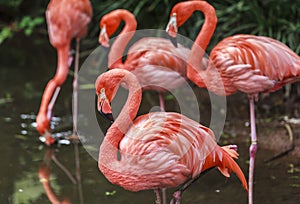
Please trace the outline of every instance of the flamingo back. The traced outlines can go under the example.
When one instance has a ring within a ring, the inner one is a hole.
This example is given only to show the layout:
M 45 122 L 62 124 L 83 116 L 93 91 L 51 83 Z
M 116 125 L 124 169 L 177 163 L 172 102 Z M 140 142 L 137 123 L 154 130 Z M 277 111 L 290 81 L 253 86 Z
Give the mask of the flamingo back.
M 46 16 L 49 36 L 51 44 L 55 47 L 63 46 L 70 43 L 70 40 L 75 37 L 81 38 L 85 36 L 87 32 L 87 26 L 91 19 L 92 13 L 92 8 L 89 0 L 51 0 L 47 7 Z
M 145 87 L 158 90 L 167 89 L 173 89 L 181 85 L 185 81 L 186 71 L 186 61 L 189 54 L 190 50 L 180 45 L 176 49 L 173 45 L 169 40 L 162 38 L 147 37 L 149 38 L 143 38 L 132 45 L 129 50 L 124 66 L 128 70 L 134 72 L 142 86 Z M 150 86 L 156 84 L 156 88 L 152 86 Z
M 189 178 L 197 176 L 203 170 L 214 166 L 218 166 L 224 155 L 224 151 L 217 145 L 213 132 L 208 128 L 178 113 L 166 112 L 155 112 L 141 116 L 136 119 L 131 127 L 120 142 L 119 147 L 121 156 L 120 160 L 122 168 L 125 172 L 121 173 L 128 175 L 135 175 L 133 179 L 151 178 L 151 183 L 154 184 L 150 188 L 163 187 L 175 187 L 181 184 Z M 131 182 L 131 187 L 123 183 L 117 183 L 128 190 L 137 190 L 149 189 L 149 181 L 144 187 L 139 179 L 137 186 L 133 187 Z M 122 182 L 127 182 L 129 179 L 122 179 Z M 119 180 L 115 182 L 121 182 Z
M 249 79 L 248 82 L 249 89 L 245 90 L 241 87 L 237 85 L 237 89 L 246 92 L 260 92 L 273 91 L 279 88 L 283 85 L 299 78 L 300 74 L 300 57 L 284 44 L 271 38 L 262 36 L 246 35 L 234 35 L 236 36 L 227 37 L 216 46 L 211 52 L 210 58 L 221 74 L 226 78 L 233 78 L 241 84 L 243 80 L 247 83 L 245 79 Z M 246 66 L 242 67 L 236 65 L 250 65 L 251 70 Z M 258 86 L 256 88 L 254 82 Z

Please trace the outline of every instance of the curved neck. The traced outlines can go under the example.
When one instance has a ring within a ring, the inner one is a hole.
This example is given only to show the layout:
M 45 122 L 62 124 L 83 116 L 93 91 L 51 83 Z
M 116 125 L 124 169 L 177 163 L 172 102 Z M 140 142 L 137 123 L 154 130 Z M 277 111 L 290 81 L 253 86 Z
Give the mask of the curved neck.
M 54 77 L 48 82 L 43 94 L 42 99 L 37 117 L 36 121 L 37 123 L 37 128 L 40 133 L 44 135 L 45 131 L 49 130 L 49 126 L 52 115 L 52 111 L 61 86 L 64 82 L 66 79 L 68 75 L 69 67 L 68 60 L 69 62 L 69 44 L 66 44 L 68 45 L 58 47 L 57 50 L 58 59 L 56 73 Z M 44 122 L 47 121 L 46 123 Z
M 189 56 L 187 62 L 187 74 L 188 78 L 192 78 L 191 80 L 199 86 L 202 87 L 206 87 L 206 86 L 202 78 L 204 77 L 205 71 L 202 70 L 202 59 L 206 49 L 210 41 L 216 27 L 217 21 L 217 17 L 215 11 L 215 10 L 211 5 L 206 2 L 202 1 L 194 1 L 190 4 L 194 4 L 192 8 L 194 9 L 188 10 L 192 12 L 197 11 L 202 11 L 204 14 L 205 19 L 202 27 L 193 45 Z M 197 78 L 197 80 L 193 79 Z
M 117 155 L 119 148 L 119 144 L 122 139 L 127 132 L 137 114 L 141 101 L 142 95 L 142 91 L 140 86 L 135 76 L 131 73 L 125 70 L 119 69 L 115 69 L 109 72 L 115 71 L 114 74 L 109 77 L 110 82 L 115 81 L 119 86 L 121 82 L 124 82 L 129 91 L 128 98 L 119 115 L 115 121 L 112 125 L 108 130 L 104 139 L 101 145 L 99 155 L 99 164 L 104 165 L 106 168 L 114 164 L 111 163 L 118 162 Z
M 108 58 L 108 66 L 110 69 L 113 68 L 121 68 L 124 66 L 122 60 L 123 54 L 124 56 L 124 51 L 128 43 L 133 36 L 135 32 L 137 27 L 137 23 L 135 18 L 134 15 L 127 11 L 122 10 L 118 10 L 117 15 L 118 19 L 121 23 L 122 19 L 125 23 L 125 25 L 123 29 L 116 39 L 112 46 L 111 47 L 110 52 Z

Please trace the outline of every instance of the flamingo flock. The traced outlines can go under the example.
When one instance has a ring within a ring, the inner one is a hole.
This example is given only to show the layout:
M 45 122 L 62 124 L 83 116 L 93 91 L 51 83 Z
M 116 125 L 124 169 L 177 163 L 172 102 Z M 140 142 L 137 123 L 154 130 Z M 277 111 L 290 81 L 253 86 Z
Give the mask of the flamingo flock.
M 183 191 L 208 170 L 216 167 L 225 177 L 229 177 L 231 172 L 235 173 L 248 193 L 248 203 L 253 204 L 254 174 L 254 167 L 257 143 L 254 108 L 254 102 L 259 93 L 276 91 L 284 85 L 298 81 L 300 77 L 300 57 L 284 44 L 269 37 L 244 34 L 239 34 L 225 38 L 214 47 L 210 53 L 209 60 L 204 59 L 204 54 L 217 25 L 217 18 L 215 8 L 205 1 L 196 1 L 178 2 L 170 11 L 170 20 L 166 27 L 166 32 L 170 38 L 146 37 L 136 41 L 125 54 L 126 47 L 133 38 L 137 27 L 137 22 L 134 15 L 125 9 L 119 9 L 109 12 L 100 19 L 100 32 L 98 40 L 101 46 L 110 48 L 108 59 L 108 71 L 99 75 L 95 83 L 95 92 L 97 96 L 97 111 L 111 122 L 111 126 L 107 131 L 99 150 L 98 166 L 103 175 L 112 183 L 132 192 L 143 190 L 154 190 L 156 197 L 156 203 L 166 203 L 165 189 L 172 188 L 178 188 L 173 194 L 171 204 L 179 204 Z M 251 145 L 249 149 L 250 160 L 248 182 L 239 166 L 234 159 L 238 158 L 236 145 L 222 146 L 218 145 L 213 131 L 182 114 L 175 112 L 166 112 L 162 93 L 180 87 L 186 80 L 190 80 L 194 84 L 218 95 L 227 96 L 240 91 L 249 95 L 251 131 Z M 50 124 L 54 105 L 61 86 L 65 80 L 72 62 L 70 47 L 71 40 L 75 38 L 77 43 L 76 50 L 73 89 L 73 134 L 77 135 L 77 104 L 79 40 L 87 34 L 87 27 L 92 17 L 92 8 L 89 0 L 50 0 L 46 13 L 50 43 L 57 49 L 58 57 L 58 63 L 55 76 L 48 83 L 45 89 L 38 114 L 36 119 L 38 132 L 44 137 L 46 145 L 53 145 L 56 141 L 50 132 Z M 178 30 L 190 17 L 196 11 L 203 12 L 205 19 L 203 25 L 191 49 L 185 47 L 176 41 Z M 161 111 L 138 115 L 138 111 L 142 100 L 142 92 L 151 89 L 159 93 Z M 126 87 L 129 91 L 127 100 L 120 113 L 114 121 L 111 104 L 120 86 Z M 122 21 L 126 24 L 111 45 L 110 38 L 118 29 Z M 164 190 L 162 199 L 160 190 Z M 126 60 L 122 58 L 127 55 Z

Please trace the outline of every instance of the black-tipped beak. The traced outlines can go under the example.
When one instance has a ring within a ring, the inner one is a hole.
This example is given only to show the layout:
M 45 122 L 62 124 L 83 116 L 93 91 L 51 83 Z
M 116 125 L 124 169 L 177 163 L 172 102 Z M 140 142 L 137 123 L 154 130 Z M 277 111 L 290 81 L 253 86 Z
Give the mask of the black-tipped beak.
M 177 41 L 177 37 L 173 37 L 169 35 L 168 36 L 168 37 L 171 42 L 174 46 L 175 47 L 177 48 L 178 46 Z

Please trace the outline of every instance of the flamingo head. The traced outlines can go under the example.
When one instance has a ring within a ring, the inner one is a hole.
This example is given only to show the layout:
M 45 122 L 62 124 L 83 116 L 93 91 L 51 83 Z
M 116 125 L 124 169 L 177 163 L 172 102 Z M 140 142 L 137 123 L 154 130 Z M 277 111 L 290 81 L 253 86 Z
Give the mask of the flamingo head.
M 167 25 L 166 31 L 170 37 L 176 38 L 178 30 L 177 23 L 177 14 L 175 13 L 174 12 L 171 16 L 169 21 Z
M 45 144 L 48 146 L 50 146 L 57 142 L 55 138 L 54 139 L 48 131 L 46 131 L 44 135 L 45 139 Z
M 110 13 L 104 16 L 103 16 L 100 22 L 100 30 L 99 38 L 98 40 L 101 45 L 105 47 L 109 47 L 109 38 L 115 33 L 118 28 L 121 21 L 121 19 L 116 16 L 111 16 L 114 15 Z
M 171 37 L 175 38 L 177 34 L 178 30 L 179 27 L 189 19 L 192 14 L 194 10 L 195 5 L 193 4 L 197 4 L 197 2 L 191 1 L 184 1 L 186 2 L 181 2 L 176 4 L 172 9 L 171 13 L 170 14 L 170 19 L 168 24 L 166 30 L 170 37 Z
M 177 31 L 178 33 L 177 20 L 176 13 L 172 13 L 174 14 L 170 17 L 169 23 L 167 25 L 166 31 L 168 34 L 170 40 L 175 47 L 177 47 Z
M 105 89 L 103 88 L 101 88 L 100 93 L 98 95 L 97 108 L 100 114 L 110 121 L 113 122 L 114 122 L 113 115 L 112 116 L 112 111 L 110 103 L 105 93 Z
M 37 126 L 36 128 L 38 132 L 42 135 L 41 138 L 43 138 L 43 143 L 44 141 L 46 145 L 50 146 L 56 142 L 56 140 L 52 137 L 50 132 L 49 131 L 50 121 L 49 117 L 43 114 L 38 114 L 37 118 L 36 119 Z
M 111 106 L 110 104 L 114 97 L 121 82 L 122 78 L 122 76 L 121 76 L 117 78 L 112 78 L 109 76 L 112 70 L 107 72 L 106 72 L 99 76 L 97 79 L 95 84 L 97 97 L 97 108 L 100 114 L 112 122 L 114 122 Z

